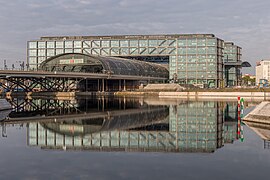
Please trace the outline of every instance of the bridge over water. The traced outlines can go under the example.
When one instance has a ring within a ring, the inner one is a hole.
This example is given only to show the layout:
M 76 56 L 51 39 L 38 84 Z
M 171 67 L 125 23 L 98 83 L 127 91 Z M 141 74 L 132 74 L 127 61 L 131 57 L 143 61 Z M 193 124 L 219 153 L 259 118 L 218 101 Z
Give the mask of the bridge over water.
M 118 58 L 93 56 L 75 53 L 68 54 L 63 54 L 50 58 L 42 63 L 40 69 L 37 71 L 22 71 L 0 70 L 0 86 L 7 91 L 19 91 L 31 92 L 37 90 L 41 91 L 54 92 L 88 91 L 118 91 L 138 88 L 139 84 L 143 82 L 158 81 L 166 81 L 169 75 L 168 71 L 165 67 L 156 64 L 133 60 Z

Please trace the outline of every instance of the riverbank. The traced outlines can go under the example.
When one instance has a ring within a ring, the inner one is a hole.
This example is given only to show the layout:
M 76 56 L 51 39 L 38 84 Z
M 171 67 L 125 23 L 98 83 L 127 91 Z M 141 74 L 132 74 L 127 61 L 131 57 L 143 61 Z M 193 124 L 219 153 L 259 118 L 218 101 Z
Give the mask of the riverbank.
M 236 99 L 240 96 L 246 100 L 251 100 L 249 101 L 256 100 L 262 100 L 260 101 L 266 100 L 270 100 L 270 92 L 243 92 L 239 91 L 231 92 L 216 92 L 218 91 L 212 92 L 201 92 L 197 91 L 195 92 L 116 92 L 115 95 L 120 96 L 154 96 L 162 98 L 172 98 L 191 99 L 199 99 L 197 100 L 204 99 L 216 99 L 214 100 Z
M 29 93 L 22 92 L 18 92 L 6 93 L 6 98 L 17 97 L 25 97 L 29 99 L 34 98 L 42 97 L 46 97 L 71 98 L 79 96 L 117 96 L 121 97 L 125 96 L 130 97 L 153 97 L 173 99 L 184 99 L 207 100 L 236 100 L 239 96 L 249 101 L 259 101 L 270 100 L 270 92 L 246 92 L 238 91 L 230 92 L 206 91 L 202 92 L 198 91 L 190 92 L 192 91 L 182 92 L 149 92 L 129 91 L 124 91 L 120 92 L 27 92 Z
M 262 125 L 270 125 L 270 103 L 269 101 L 266 101 L 262 102 L 258 105 L 257 105 L 255 109 L 246 116 L 242 119 L 247 122 L 256 123 Z

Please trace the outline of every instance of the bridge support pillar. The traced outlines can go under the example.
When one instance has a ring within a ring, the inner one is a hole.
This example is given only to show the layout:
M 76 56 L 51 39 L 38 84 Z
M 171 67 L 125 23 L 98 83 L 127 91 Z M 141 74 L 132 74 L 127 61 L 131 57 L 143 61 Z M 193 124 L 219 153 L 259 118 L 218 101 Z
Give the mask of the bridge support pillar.
M 100 88 L 99 85 L 100 87 L 99 82 L 99 78 L 98 81 L 98 92 Z
M 126 80 L 124 78 L 123 83 L 124 87 L 124 91 L 126 91 Z
M 121 91 L 121 79 L 119 79 L 119 91 Z
M 105 83 L 103 78 L 102 80 L 102 92 L 106 91 L 105 90 L 104 87 L 105 89 Z

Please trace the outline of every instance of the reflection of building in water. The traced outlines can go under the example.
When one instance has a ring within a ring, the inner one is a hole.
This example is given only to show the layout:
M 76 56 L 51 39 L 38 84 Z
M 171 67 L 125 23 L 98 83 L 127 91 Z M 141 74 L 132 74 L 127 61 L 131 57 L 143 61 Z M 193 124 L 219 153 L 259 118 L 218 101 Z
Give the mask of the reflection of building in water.
M 223 143 L 223 111 L 220 103 L 214 102 L 188 102 L 188 103 L 171 106 L 169 111 L 163 108 L 158 115 L 156 111 L 150 109 L 145 113 L 139 112 L 129 116 L 125 115 L 111 116 L 111 119 L 85 120 L 80 122 L 76 121 L 62 121 L 59 123 L 30 123 L 28 131 L 28 144 L 31 146 L 38 146 L 45 149 L 65 149 L 86 150 L 109 151 L 151 151 L 156 152 L 160 151 L 167 152 L 213 152 L 218 148 L 222 147 Z M 169 122 L 165 119 L 169 114 Z M 226 132 L 231 134 L 231 131 Z
M 177 132 L 177 140 L 176 142 L 180 148 L 193 150 L 206 151 L 214 151 L 222 146 L 222 135 L 223 117 L 223 113 L 218 102 L 188 102 L 188 103 L 175 106 L 171 108 L 170 117 L 170 131 Z
M 229 104 L 226 104 L 224 112 L 224 121 L 225 119 L 224 126 L 224 131 L 223 135 L 224 139 L 224 143 L 233 143 L 234 140 L 238 138 L 237 131 L 237 121 L 238 117 L 237 108 L 237 103 L 235 102 L 233 102 Z

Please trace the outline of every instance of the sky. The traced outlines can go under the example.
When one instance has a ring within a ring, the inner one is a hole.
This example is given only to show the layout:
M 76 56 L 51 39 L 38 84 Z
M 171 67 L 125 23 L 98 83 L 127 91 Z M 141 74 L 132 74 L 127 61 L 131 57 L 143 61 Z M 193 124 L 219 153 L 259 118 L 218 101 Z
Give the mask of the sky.
M 210 33 L 226 41 L 231 41 L 242 47 L 242 60 L 250 62 L 253 67 L 243 69 L 243 73 L 255 73 L 255 62 L 264 59 L 270 59 L 270 13 L 269 9 L 270 5 L 270 0 L 172 0 L 67 0 L 0 0 L 0 68 L 2 68 L 4 60 L 7 60 L 8 64 L 14 63 L 18 66 L 19 61 L 26 61 L 26 44 L 28 40 L 33 40 L 38 39 L 42 36 L 86 36 L 95 35 L 162 34 L 175 34 Z

